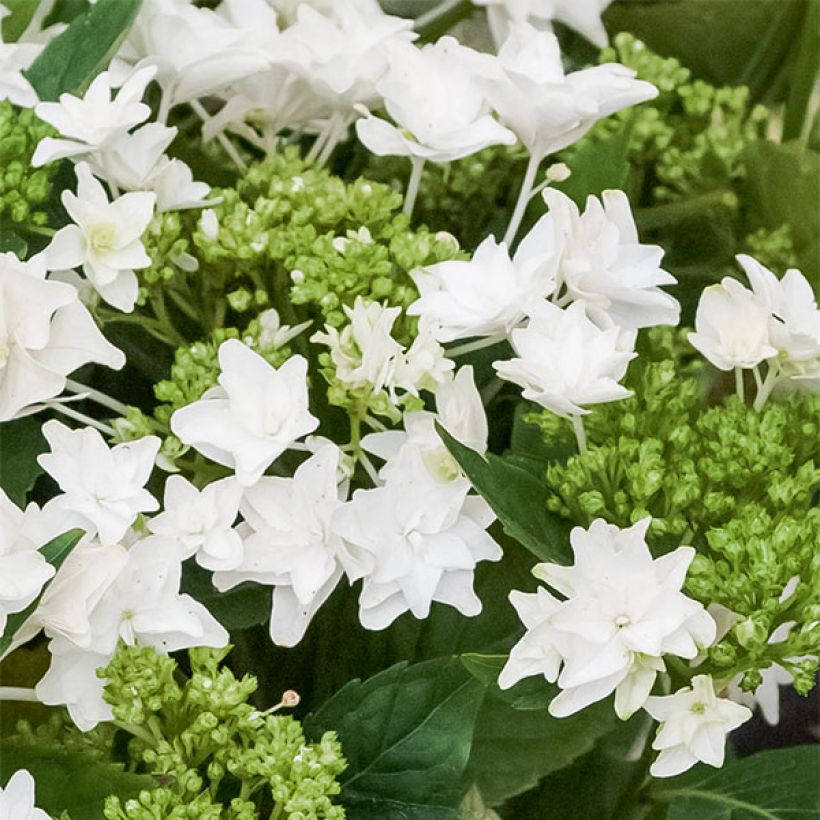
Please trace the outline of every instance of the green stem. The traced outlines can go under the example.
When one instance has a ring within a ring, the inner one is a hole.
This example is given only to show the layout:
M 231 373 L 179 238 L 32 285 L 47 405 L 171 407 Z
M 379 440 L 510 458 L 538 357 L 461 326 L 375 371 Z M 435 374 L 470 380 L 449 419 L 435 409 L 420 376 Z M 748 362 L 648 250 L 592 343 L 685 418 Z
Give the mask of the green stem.
M 444 0 L 427 12 L 418 16 L 414 23 L 414 27 L 422 40 L 433 41 L 446 32 L 459 21 L 471 15 L 475 9 L 472 0 Z
M 798 139 L 805 136 L 807 115 L 820 68 L 820 4 L 814 0 L 807 4 L 808 8 L 803 23 L 802 34 L 795 59 L 792 63 L 789 79 L 789 90 L 785 105 L 783 128 L 783 141 Z
M 127 732 L 140 739 L 152 748 L 157 745 L 157 741 L 152 734 L 140 726 L 123 721 L 115 720 L 110 722 L 117 727 Z

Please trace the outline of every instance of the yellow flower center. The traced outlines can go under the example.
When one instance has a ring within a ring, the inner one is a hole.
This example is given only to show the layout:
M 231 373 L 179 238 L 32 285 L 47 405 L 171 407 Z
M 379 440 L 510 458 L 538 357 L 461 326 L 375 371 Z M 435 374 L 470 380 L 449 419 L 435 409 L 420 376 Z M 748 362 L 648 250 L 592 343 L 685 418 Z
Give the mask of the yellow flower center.
M 107 253 L 113 250 L 117 235 L 117 231 L 116 226 L 110 223 L 100 223 L 92 226 L 88 233 L 88 242 L 93 251 L 99 254 Z

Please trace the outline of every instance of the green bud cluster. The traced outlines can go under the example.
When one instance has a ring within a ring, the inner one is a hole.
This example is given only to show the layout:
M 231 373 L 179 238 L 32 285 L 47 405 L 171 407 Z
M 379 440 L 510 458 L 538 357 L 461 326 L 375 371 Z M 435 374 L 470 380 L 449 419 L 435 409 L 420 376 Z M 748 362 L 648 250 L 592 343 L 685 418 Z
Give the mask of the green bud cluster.
M 798 691 L 809 691 L 820 652 L 820 608 L 817 603 L 820 586 L 820 563 L 815 554 L 820 538 L 820 510 L 815 506 L 820 480 L 820 395 L 794 392 L 774 399 L 757 412 L 732 394 L 714 407 L 689 353 L 676 349 L 685 331 L 655 331 L 649 348 L 669 359 L 640 358 L 633 363 L 625 382 L 635 395 L 622 401 L 598 406 L 584 419 L 589 449 L 562 462 L 551 462 L 546 468 L 550 510 L 586 526 L 598 516 L 623 528 L 652 515 L 649 537 L 652 548 L 661 553 L 687 542 L 698 550 L 687 580 L 687 592 L 706 605 L 719 604 L 735 615 L 735 623 L 723 639 L 708 651 L 708 670 L 723 680 L 743 673 L 743 686 L 754 689 L 761 670 L 776 662 L 793 673 Z M 524 419 L 539 426 L 548 445 L 567 440 L 567 422 L 547 412 L 532 414 Z M 795 623 L 787 638 L 769 643 L 776 629 L 789 621 Z M 790 582 L 797 590 L 788 596 Z
M 16 109 L 8 99 L 0 101 L 0 218 L 8 219 L 17 224 L 27 223 L 36 226 L 45 225 L 49 219 L 43 206 L 50 194 L 52 179 L 58 168 L 58 163 L 50 163 L 40 168 L 32 168 L 31 159 L 38 143 L 42 139 L 55 133 L 51 127 L 38 119 L 31 108 Z
M 212 818 L 216 820 L 252 820 L 267 815 L 298 820 L 341 820 L 345 811 L 332 802 L 340 790 L 337 777 L 347 767 L 334 733 L 325 733 L 318 743 L 308 743 L 299 722 L 292 717 L 273 714 L 278 707 L 263 713 L 248 702 L 258 683 L 250 674 L 239 679 L 222 663 L 229 650 L 194 649 L 189 652 L 191 676 L 183 681 L 175 661 L 149 648 L 130 647 L 121 643 L 111 663 L 97 674 L 105 680 L 105 695 L 119 726 L 135 735 L 128 747 L 132 770 L 149 772 L 158 778 L 160 786 L 127 801 L 111 795 L 105 803 L 105 817 L 109 820 L 152 820 L 160 818 Z
M 783 271 L 798 264 L 791 227 L 788 223 L 782 225 L 773 231 L 762 227 L 745 237 L 746 252 L 766 267 L 775 271 Z

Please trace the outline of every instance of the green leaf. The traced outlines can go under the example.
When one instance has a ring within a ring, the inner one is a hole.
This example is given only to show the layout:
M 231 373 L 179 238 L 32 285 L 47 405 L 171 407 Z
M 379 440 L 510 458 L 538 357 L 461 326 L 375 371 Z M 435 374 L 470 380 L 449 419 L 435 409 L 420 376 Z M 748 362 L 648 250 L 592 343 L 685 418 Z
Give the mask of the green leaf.
M 557 687 L 546 682 L 543 676 L 533 676 L 523 679 L 507 690 L 503 690 L 498 687 L 497 680 L 507 660 L 508 655 L 487 655 L 476 653 L 465 653 L 460 656 L 460 660 L 472 675 L 490 689 L 497 698 L 504 701 L 517 710 L 542 710 L 547 708 L 549 703 L 558 692 Z
M 510 797 L 531 789 L 547 774 L 562 769 L 593 748 L 597 740 L 612 730 L 617 721 L 610 699 L 594 704 L 575 715 L 565 718 L 553 718 L 546 709 L 537 711 L 516 709 L 490 690 L 483 703 L 476 724 L 471 755 L 467 771 L 470 782 L 475 782 L 488 806 L 497 806 Z
M 670 804 L 666 820 L 796 820 L 800 818 L 817 818 L 820 814 L 820 800 L 818 788 L 818 773 L 820 769 L 820 749 L 816 746 L 800 746 L 766 751 L 728 763 L 720 770 L 700 765 L 683 776 L 664 782 L 657 782 L 650 794 L 654 800 Z
M 98 0 L 98 2 L 72 21 L 66 30 L 53 40 L 48 45 L 24 74 L 37 92 L 41 100 L 57 100 L 60 94 L 81 92 L 99 72 L 105 68 L 124 39 L 140 8 L 141 0 Z
M 10 13 L 2 20 L 2 39 L 4 43 L 17 42 L 29 24 L 41 0 L 4 0 L 3 4 Z
M 510 458 L 505 458 L 489 453 L 485 457 L 460 443 L 438 424 L 438 433 L 473 485 L 494 511 L 508 535 L 518 541 L 542 561 L 555 561 L 567 564 L 571 559 L 568 538 L 569 524 L 547 510 L 548 490 L 546 484 L 528 469 Z
M 214 617 L 228 630 L 245 629 L 256 625 L 265 623 L 270 615 L 272 604 L 272 587 L 247 581 L 226 592 L 218 592 L 211 581 L 212 574 L 190 561 L 183 563 L 181 591 L 190 595 L 205 606 Z
M 746 192 L 749 206 L 763 226 L 770 229 L 776 229 L 787 223 L 790 227 L 798 260 L 798 266 L 816 288 L 820 283 L 820 209 L 816 206 L 820 198 L 820 155 L 797 142 L 778 144 L 766 141 L 757 141 L 748 148 L 745 155 L 747 171 Z
M 57 571 L 85 533 L 81 530 L 75 529 L 57 536 L 39 550 L 51 566 Z M 15 634 L 25 621 L 34 611 L 48 586 L 48 582 L 41 592 L 33 602 L 23 610 L 8 616 L 5 631 L 0 638 L 0 659 L 11 644 Z
M 3 229 L 0 233 L 0 254 L 11 251 L 21 259 L 25 258 L 28 248 L 27 242 L 15 232 Z
M 469 675 L 456 658 L 441 658 L 410 666 L 402 662 L 365 681 L 352 680 L 303 723 L 308 736 L 317 739 L 328 729 L 337 732 L 349 765 L 342 777 L 342 800 L 350 820 L 369 818 L 383 820 L 456 820 L 458 805 L 462 796 L 462 776 L 469 757 L 474 723 L 485 688 Z
M 37 456 L 48 448 L 41 431 L 41 422 L 30 416 L 16 420 L 0 423 L 0 487 L 20 507 L 25 506 L 26 496 L 42 471 L 37 461 Z
M 13 741 L 4 741 L 0 746 L 0 780 L 5 784 L 14 772 L 24 768 L 31 772 L 36 782 L 36 805 L 56 818 L 64 811 L 68 811 L 72 820 L 98 820 L 102 817 L 103 803 L 108 795 L 117 795 L 123 800 L 136 797 L 141 790 L 154 788 L 157 784 L 153 777 L 124 772 L 122 765 L 100 761 L 95 755 L 75 750 L 68 752 L 48 747 Z

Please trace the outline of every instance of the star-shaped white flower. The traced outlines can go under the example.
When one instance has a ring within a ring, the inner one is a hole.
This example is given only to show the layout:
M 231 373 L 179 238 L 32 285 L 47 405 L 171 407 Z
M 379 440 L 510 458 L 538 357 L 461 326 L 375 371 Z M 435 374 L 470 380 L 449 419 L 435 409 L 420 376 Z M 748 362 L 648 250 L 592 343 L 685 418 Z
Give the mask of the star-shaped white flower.
M 19 769 L 12 774 L 4 788 L 0 788 L 0 817 L 4 820 L 49 820 L 49 815 L 43 810 L 35 807 L 35 782 L 30 772 L 24 769 Z
M 302 638 L 313 616 L 333 591 L 342 575 L 345 551 L 342 539 L 331 528 L 332 515 L 342 504 L 337 484 L 340 453 L 335 445 L 325 444 L 298 468 L 292 478 L 264 477 L 245 493 L 241 508 L 246 524 L 244 531 L 244 553 L 241 563 L 234 570 L 214 573 L 214 584 L 221 592 L 248 580 L 274 586 L 270 631 L 274 644 L 295 646 Z
M 514 649 L 498 680 L 503 689 L 530 675 L 541 674 L 548 680 L 557 682 L 562 691 L 550 704 L 550 713 L 557 717 L 568 716 L 615 692 L 615 711 L 624 720 L 645 704 L 658 672 L 664 670 L 663 656 L 668 653 L 691 660 L 715 639 L 717 625 L 701 605 L 680 592 L 695 551 L 690 547 L 681 547 L 658 559 L 653 559 L 644 538 L 651 519 L 646 518 L 624 531 L 597 518 L 586 531 L 578 526 L 570 534 L 575 560 L 573 567 L 543 562 L 535 567 L 532 573 L 559 593 L 563 600 L 542 589 L 533 595 L 514 591 L 510 597 L 528 631 Z
M 618 383 L 626 372 L 629 361 L 637 355 L 631 349 L 624 349 L 624 334 L 617 326 L 602 330 L 587 318 L 583 304 L 575 303 L 564 310 L 547 301 L 532 305 L 530 319 L 526 327 L 512 330 L 511 343 L 518 357 L 492 363 L 500 377 L 523 387 L 523 396 L 564 417 L 587 414 L 585 405 L 613 401 L 630 396 L 631 392 Z
M 408 314 L 421 316 L 436 324 L 436 337 L 443 342 L 472 337 L 503 337 L 522 321 L 533 304 L 550 296 L 556 288 L 555 267 L 557 260 L 552 245 L 545 244 L 542 236 L 533 232 L 522 240 L 512 259 L 505 243 L 497 243 L 493 236 L 488 236 L 476 249 L 470 261 L 452 260 L 417 269 L 411 273 L 421 297 L 408 307 Z
M 127 193 L 109 202 L 108 196 L 100 182 L 94 178 L 87 164 L 82 162 L 75 166 L 78 181 L 77 195 L 66 189 L 60 199 L 74 223 L 58 230 L 46 251 L 50 270 L 63 270 L 82 265 L 84 274 L 106 302 L 125 312 L 132 311 L 138 295 L 138 283 L 134 270 L 148 266 L 152 263 L 140 239 L 152 218 L 156 201 L 155 193 L 141 191 Z
M 631 330 L 658 325 L 678 325 L 681 307 L 675 298 L 661 290 L 659 286 L 675 284 L 676 279 L 660 267 L 664 251 L 659 246 L 640 243 L 628 198 L 624 192 L 616 190 L 604 190 L 600 200 L 590 195 L 582 215 L 571 199 L 559 191 L 547 188 L 543 193 L 550 210 L 533 229 L 532 233 L 544 234 L 543 241 L 548 242 L 549 233 L 559 258 L 556 295 L 560 306 L 572 301 L 582 301 L 589 316 L 603 329 L 613 324 Z
M 173 539 L 180 548 L 179 554 L 183 559 L 194 555 L 198 564 L 209 570 L 232 570 L 240 564 L 243 551 L 241 536 L 232 528 L 238 514 L 243 488 L 233 477 L 209 483 L 200 491 L 181 475 L 171 475 L 165 483 L 163 512 L 148 521 L 148 529 L 153 533 Z
M 468 496 L 470 486 L 466 478 L 442 484 L 433 480 L 422 463 L 418 462 L 399 478 L 373 490 L 356 490 L 351 501 L 338 510 L 332 527 L 348 544 L 350 557 L 346 570 L 351 580 L 364 579 L 360 601 L 360 620 L 365 629 L 382 630 L 408 609 L 417 618 L 427 618 L 433 600 L 456 607 L 463 615 L 472 616 L 481 612 L 481 603 L 472 588 L 475 566 L 482 560 L 496 561 L 502 557 L 501 549 L 485 530 L 496 518 L 484 500 L 476 496 Z
M 171 430 L 183 441 L 217 463 L 233 468 L 240 483 L 246 487 L 255 484 L 270 465 L 299 439 L 316 429 L 319 421 L 308 411 L 307 360 L 301 355 L 293 355 L 277 370 L 251 349 L 237 340 L 228 340 L 219 347 L 218 356 L 220 366 L 219 385 L 206 393 L 202 399 L 177 410 L 171 418 Z
M 725 736 L 752 717 L 751 710 L 728 699 L 717 697 L 711 675 L 698 675 L 692 678 L 691 685 L 669 696 L 647 698 L 644 709 L 661 724 L 651 747 L 661 752 L 650 768 L 650 773 L 656 777 L 669 777 L 682 773 L 699 761 L 715 767 L 721 767 L 725 759 Z
M 145 67 L 131 74 L 113 98 L 111 77 L 106 70 L 95 77 L 82 98 L 66 93 L 60 95 L 59 102 L 41 102 L 34 108 L 37 116 L 57 129 L 62 138 L 45 137 L 38 145 L 32 159 L 32 166 L 37 167 L 58 159 L 93 153 L 134 126 L 146 120 L 151 114 L 151 108 L 141 101 L 147 86 L 155 74 L 155 67 Z
M 31 405 L 53 398 L 64 390 L 67 375 L 84 364 L 94 361 L 119 370 L 125 363 L 125 355 L 106 340 L 79 299 L 76 289 L 67 284 L 46 279 L 45 257 L 41 254 L 23 263 L 12 252 L 0 254 L 0 422 L 13 418 Z
M 151 536 L 136 543 L 127 553 L 127 562 L 89 613 L 90 633 L 88 642 L 81 647 L 61 635 L 50 642 L 51 665 L 36 687 L 37 698 L 47 705 L 65 705 L 77 725 L 84 730 L 92 728 L 97 722 L 111 718 L 110 708 L 102 699 L 104 681 L 96 677 L 96 670 L 106 665 L 113 655 L 119 639 L 130 645 L 151 646 L 164 653 L 191 647 L 224 647 L 228 641 L 228 633 L 210 614 L 204 606 L 187 594 L 180 594 L 181 564 L 173 543 L 161 536 Z
M 62 493 L 54 503 L 65 512 L 75 513 L 82 517 L 88 532 L 97 533 L 104 544 L 114 544 L 122 538 L 139 513 L 155 511 L 159 506 L 157 501 L 145 487 L 152 471 L 161 442 L 158 437 L 148 436 L 109 448 L 98 431 L 89 427 L 73 430 L 54 419 L 43 424 L 42 431 L 50 446 L 51 452 L 38 456 L 39 465 L 59 484 Z

